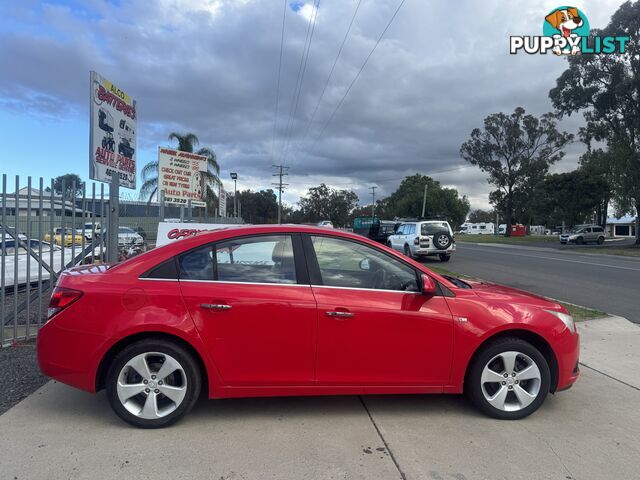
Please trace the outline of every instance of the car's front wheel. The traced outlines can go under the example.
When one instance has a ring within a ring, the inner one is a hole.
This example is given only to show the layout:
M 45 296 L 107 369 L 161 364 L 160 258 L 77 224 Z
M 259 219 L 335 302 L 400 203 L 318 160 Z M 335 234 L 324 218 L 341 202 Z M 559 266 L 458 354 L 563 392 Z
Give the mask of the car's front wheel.
M 192 355 L 182 347 L 164 339 L 146 339 L 127 346 L 113 360 L 108 371 L 105 385 L 109 401 L 116 414 L 132 425 L 144 428 L 158 428 L 167 426 L 175 422 L 187 413 L 194 405 L 200 393 L 201 385 L 201 373 Z
M 550 369 L 544 357 L 532 344 L 518 338 L 501 338 L 490 344 L 476 355 L 468 372 L 465 390 L 470 399 L 481 411 L 494 418 L 513 420 L 526 417 L 538 409 L 544 401 L 550 389 Z

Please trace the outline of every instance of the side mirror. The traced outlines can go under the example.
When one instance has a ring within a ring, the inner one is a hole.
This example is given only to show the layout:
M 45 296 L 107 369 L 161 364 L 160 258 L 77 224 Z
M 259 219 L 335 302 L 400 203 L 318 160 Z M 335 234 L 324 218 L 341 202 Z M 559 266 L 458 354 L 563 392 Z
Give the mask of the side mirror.
M 369 271 L 370 269 L 370 263 L 368 258 L 364 258 L 359 262 L 359 266 L 360 270 Z
M 435 283 L 431 277 L 425 274 L 422 274 L 422 291 L 423 295 L 428 296 L 434 296 L 437 292 L 437 287 Z

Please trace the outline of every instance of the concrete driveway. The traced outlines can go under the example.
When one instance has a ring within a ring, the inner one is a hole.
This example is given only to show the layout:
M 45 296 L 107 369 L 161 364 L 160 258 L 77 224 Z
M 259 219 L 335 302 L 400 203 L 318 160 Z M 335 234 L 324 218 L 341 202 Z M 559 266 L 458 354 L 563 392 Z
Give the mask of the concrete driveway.
M 583 328 L 583 342 L 610 342 L 611 349 L 589 349 L 581 380 L 572 390 L 550 397 L 540 411 L 525 420 L 514 422 L 492 420 L 479 414 L 460 396 L 394 396 L 257 399 L 202 401 L 185 420 L 169 429 L 148 431 L 135 429 L 123 424 L 110 410 L 104 394 L 88 395 L 52 381 L 0 418 L 0 479 L 169 479 L 402 479 L 459 480 L 470 479 L 576 479 L 637 478 L 640 464 L 640 374 L 621 380 L 615 378 L 616 351 L 638 364 L 638 347 L 628 339 L 639 339 L 640 327 L 626 323 L 609 335 L 610 324 L 594 324 L 593 328 Z

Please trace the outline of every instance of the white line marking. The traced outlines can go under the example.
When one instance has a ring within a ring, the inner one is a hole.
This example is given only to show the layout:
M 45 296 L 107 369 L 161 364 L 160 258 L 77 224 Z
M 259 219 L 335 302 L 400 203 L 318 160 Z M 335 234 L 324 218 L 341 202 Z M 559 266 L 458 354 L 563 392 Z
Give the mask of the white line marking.
M 543 259 L 573 263 L 604 267 L 608 268 L 623 269 L 623 270 L 640 271 L 640 268 L 635 268 L 612 265 L 590 262 L 581 261 L 575 260 L 564 259 L 555 257 L 550 257 L 539 255 L 531 255 L 508 252 L 502 251 L 500 254 L 526 257 L 539 259 Z M 470 248 L 465 246 L 463 249 L 475 250 L 480 251 L 485 251 L 481 248 Z

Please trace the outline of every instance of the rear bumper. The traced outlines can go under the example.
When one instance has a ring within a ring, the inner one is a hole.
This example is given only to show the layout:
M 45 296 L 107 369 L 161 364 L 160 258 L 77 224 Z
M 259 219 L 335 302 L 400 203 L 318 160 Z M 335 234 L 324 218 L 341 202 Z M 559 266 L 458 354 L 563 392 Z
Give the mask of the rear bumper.
M 101 348 L 105 343 L 106 339 L 96 335 L 61 328 L 55 324 L 55 316 L 54 321 L 50 321 L 40 328 L 37 338 L 37 350 L 39 367 L 43 374 L 61 382 L 89 392 L 95 392 L 95 383 L 97 366 L 96 359 Z

